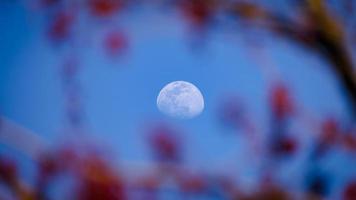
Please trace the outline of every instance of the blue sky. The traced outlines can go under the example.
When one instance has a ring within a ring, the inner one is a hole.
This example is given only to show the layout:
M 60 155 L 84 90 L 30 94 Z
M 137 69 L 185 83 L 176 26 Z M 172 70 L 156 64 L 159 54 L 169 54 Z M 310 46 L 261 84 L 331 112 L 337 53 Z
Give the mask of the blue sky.
M 254 61 L 249 52 L 242 34 L 228 31 L 210 30 L 205 44 L 199 49 L 192 48 L 192 39 L 186 25 L 173 14 L 152 12 L 150 9 L 128 15 L 121 21 L 112 23 L 122 28 L 129 35 L 130 47 L 126 55 L 115 61 L 105 55 L 100 44 L 103 34 L 110 29 L 96 24 L 83 24 L 78 28 L 84 41 L 90 40 L 90 44 L 77 47 L 76 51 L 81 62 L 82 70 L 80 74 L 87 129 L 97 138 L 112 149 L 119 160 L 148 160 L 150 156 L 147 151 L 143 129 L 148 123 L 165 121 L 181 129 L 186 145 L 187 162 L 193 166 L 202 167 L 208 170 L 226 169 L 227 164 L 219 161 L 230 161 L 249 176 L 246 167 L 246 139 L 238 135 L 224 133 L 233 132 L 219 123 L 217 116 L 217 110 L 220 100 L 230 94 L 241 97 L 255 120 L 262 129 L 266 129 L 268 121 L 267 98 L 269 85 L 259 66 L 264 60 Z M 59 67 L 67 52 L 61 48 L 53 47 L 45 36 L 45 20 L 41 14 L 30 10 L 20 5 L 7 5 L 3 3 L 0 8 L 0 113 L 52 142 L 56 142 L 58 138 L 65 139 L 66 135 L 61 134 L 65 125 L 64 99 L 59 72 Z M 281 79 L 287 83 L 297 101 L 317 118 L 329 115 L 334 115 L 341 119 L 348 119 L 346 106 L 338 82 L 325 63 L 316 56 L 284 40 L 274 38 L 265 41 L 265 51 L 278 71 Z M 189 120 L 177 120 L 168 118 L 159 112 L 156 106 L 156 98 L 161 88 L 168 83 L 177 80 L 190 81 L 200 89 L 205 99 L 205 110 L 199 117 Z M 305 129 L 296 125 L 295 132 Z M 306 140 L 305 133 L 299 136 Z M 295 170 L 299 167 L 297 162 L 294 166 Z

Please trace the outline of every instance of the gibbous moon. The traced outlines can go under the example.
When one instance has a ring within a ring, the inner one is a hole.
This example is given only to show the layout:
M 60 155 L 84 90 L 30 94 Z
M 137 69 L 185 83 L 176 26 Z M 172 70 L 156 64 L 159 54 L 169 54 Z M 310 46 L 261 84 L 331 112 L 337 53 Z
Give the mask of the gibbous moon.
M 204 107 L 204 100 L 203 96 L 197 87 L 192 84 L 188 82 L 182 81 L 175 81 L 166 85 L 160 92 L 157 98 L 157 105 L 159 110 L 163 113 L 168 115 L 172 117 L 187 119 L 192 118 L 198 115 L 203 111 Z

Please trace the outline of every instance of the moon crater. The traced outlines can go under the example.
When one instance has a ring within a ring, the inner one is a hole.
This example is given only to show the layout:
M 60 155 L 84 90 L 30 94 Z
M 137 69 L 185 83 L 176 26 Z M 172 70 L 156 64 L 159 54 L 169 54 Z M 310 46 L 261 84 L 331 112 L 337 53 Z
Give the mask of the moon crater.
M 204 107 L 204 100 L 203 96 L 197 87 L 192 84 L 188 82 L 182 81 L 176 81 L 168 84 L 161 90 L 157 98 L 157 106 L 159 110 L 163 113 L 168 115 L 172 117 L 181 118 L 192 118 L 198 115 L 203 111 Z

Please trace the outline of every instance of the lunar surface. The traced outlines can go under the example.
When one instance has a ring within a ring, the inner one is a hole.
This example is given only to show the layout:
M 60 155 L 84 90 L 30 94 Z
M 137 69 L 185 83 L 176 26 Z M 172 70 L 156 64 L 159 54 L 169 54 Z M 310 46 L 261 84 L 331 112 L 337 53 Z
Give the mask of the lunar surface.
M 192 84 L 188 82 L 182 81 L 176 81 L 168 84 L 161 90 L 157 98 L 157 105 L 159 110 L 163 113 L 169 116 L 177 118 L 187 119 L 195 117 L 199 115 L 203 111 L 204 107 L 204 100 L 203 96 L 197 87 Z

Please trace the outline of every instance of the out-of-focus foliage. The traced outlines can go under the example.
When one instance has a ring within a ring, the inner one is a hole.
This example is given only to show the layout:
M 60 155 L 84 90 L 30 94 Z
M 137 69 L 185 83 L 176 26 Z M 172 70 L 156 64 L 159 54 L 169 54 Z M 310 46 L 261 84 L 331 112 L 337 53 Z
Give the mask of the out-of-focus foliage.
M 356 46 L 355 1 L 340 1 L 336 2 L 318 0 L 284 1 L 291 9 L 277 10 L 262 2 L 231 0 L 174 0 L 162 1 L 94 0 L 80 1 L 58 0 L 40 0 L 35 2 L 25 2 L 48 17 L 48 40 L 54 44 L 54 48 L 77 45 L 78 39 L 75 29 L 81 13 L 89 20 L 104 24 L 136 6 L 147 5 L 154 7 L 166 6 L 178 12 L 187 23 L 199 34 L 212 29 L 230 25 L 231 21 L 262 30 L 267 30 L 276 36 L 288 39 L 293 42 L 321 55 L 329 64 L 338 78 L 346 95 L 351 117 L 351 123 L 343 123 L 332 117 L 313 122 L 315 138 L 313 151 L 310 156 L 310 168 L 306 174 L 304 191 L 296 191 L 277 183 L 271 171 L 275 163 L 284 158 L 292 158 L 301 148 L 298 140 L 289 133 L 290 123 L 304 117 L 299 104 L 293 97 L 293 92 L 282 82 L 272 84 L 267 103 L 271 120 L 269 125 L 267 141 L 259 140 L 256 127 L 258 123 L 253 120 L 239 98 L 233 98 L 223 103 L 218 111 L 220 121 L 232 129 L 240 131 L 253 143 L 266 151 L 266 168 L 261 176 L 257 187 L 251 191 L 246 191 L 231 177 L 223 177 L 216 174 L 205 174 L 192 170 L 185 166 L 183 152 L 184 148 L 195 148 L 184 146 L 184 140 L 179 137 L 179 132 L 168 125 L 161 124 L 149 131 L 147 142 L 155 161 L 155 165 L 138 177 L 123 173 L 120 168 L 91 146 L 79 150 L 72 146 L 60 146 L 42 153 L 36 157 L 36 176 L 34 185 L 25 183 L 19 173 L 15 162 L 8 156 L 0 156 L 0 183 L 16 199 L 32 200 L 51 199 L 50 189 L 60 176 L 69 176 L 73 186 L 66 191 L 72 199 L 89 200 L 159 199 L 159 193 L 163 190 L 172 190 L 164 185 L 173 185 L 173 194 L 177 190 L 181 199 L 195 198 L 218 199 L 268 199 L 272 200 L 295 199 L 323 199 L 328 196 L 332 181 L 327 174 L 322 173 L 318 163 L 327 153 L 336 148 L 348 151 L 355 155 L 356 147 L 355 119 L 356 113 L 356 87 L 355 68 L 352 59 Z M 85 114 L 81 99 L 81 86 L 77 76 L 81 68 L 81 62 L 74 55 L 62 63 L 62 85 L 66 98 L 65 107 L 70 127 L 81 128 Z M 102 45 L 109 57 L 115 58 L 127 52 L 130 46 L 130 36 L 121 29 L 113 29 L 103 40 Z M 356 200 L 356 185 L 355 180 L 343 186 L 341 198 L 345 200 Z

